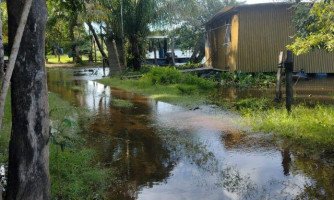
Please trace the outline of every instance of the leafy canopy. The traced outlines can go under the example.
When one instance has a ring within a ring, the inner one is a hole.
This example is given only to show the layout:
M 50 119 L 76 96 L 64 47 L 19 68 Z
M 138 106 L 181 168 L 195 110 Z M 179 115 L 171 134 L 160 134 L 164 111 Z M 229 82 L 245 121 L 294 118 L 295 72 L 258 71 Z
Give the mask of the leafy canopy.
M 322 1 L 311 4 L 299 3 L 296 7 L 294 20 L 297 30 L 297 36 L 293 44 L 287 46 L 292 51 L 297 55 L 304 54 L 308 52 L 313 49 L 323 49 L 329 52 L 334 52 L 334 3 L 332 0 L 328 1 Z

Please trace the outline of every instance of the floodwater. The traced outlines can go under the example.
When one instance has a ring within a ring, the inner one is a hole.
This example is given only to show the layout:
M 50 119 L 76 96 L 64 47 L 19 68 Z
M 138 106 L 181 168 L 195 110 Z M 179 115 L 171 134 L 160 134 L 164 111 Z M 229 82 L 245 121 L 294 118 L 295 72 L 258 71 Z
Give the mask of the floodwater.
M 92 113 L 87 132 L 87 138 L 91 147 L 97 150 L 98 154 L 96 162 L 108 168 L 114 169 L 118 175 L 117 180 L 109 189 L 108 199 L 171 200 L 192 200 L 255 199 L 334 199 L 334 166 L 328 163 L 321 162 L 316 158 L 311 158 L 292 152 L 292 147 L 283 141 L 276 139 L 272 136 L 259 133 L 251 133 L 245 128 L 238 125 L 239 117 L 233 114 L 213 106 L 206 105 L 194 110 L 187 109 L 162 102 L 152 100 L 142 96 L 106 86 L 92 80 L 102 77 L 102 70 L 96 69 L 96 73 L 86 72 L 74 78 L 72 69 L 49 69 L 48 78 L 49 90 L 60 95 L 64 99 L 77 106 L 87 109 Z M 129 103 L 127 107 L 120 107 L 115 104 L 116 100 L 124 100 Z
M 303 103 L 303 104 L 314 105 L 318 103 L 325 104 L 334 104 L 334 76 L 332 75 L 325 78 L 321 78 L 311 77 L 310 80 L 302 80 L 294 81 L 294 87 L 293 85 L 294 95 L 294 100 L 296 104 Z M 274 99 L 275 95 L 274 87 L 266 88 L 260 88 L 262 89 L 255 88 L 239 89 L 231 87 L 232 88 L 222 88 L 217 96 L 217 97 L 226 99 L 232 101 L 239 99 L 248 98 L 255 98 L 268 97 Z M 285 90 L 285 86 L 283 82 L 282 87 L 283 97 Z

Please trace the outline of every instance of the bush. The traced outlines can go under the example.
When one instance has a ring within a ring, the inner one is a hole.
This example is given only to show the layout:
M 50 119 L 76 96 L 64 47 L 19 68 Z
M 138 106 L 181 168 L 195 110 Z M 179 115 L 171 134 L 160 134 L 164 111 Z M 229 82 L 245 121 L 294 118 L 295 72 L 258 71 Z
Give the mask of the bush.
M 196 86 L 192 85 L 178 85 L 177 88 L 179 90 L 180 94 L 189 95 L 194 94 L 195 90 L 196 90 Z
M 141 79 L 146 81 L 150 81 L 152 85 L 160 84 L 165 85 L 179 83 L 181 80 L 181 76 L 182 76 L 181 72 L 174 68 L 166 67 L 153 67 L 148 73 L 144 75 Z
M 188 69 L 194 69 L 199 68 L 204 66 L 200 63 L 195 63 L 189 62 L 183 65 L 177 66 L 178 69 L 183 69 L 181 70 Z
M 189 85 L 196 85 L 199 89 L 203 90 L 207 90 L 215 88 L 216 84 L 213 80 L 201 78 L 194 75 L 188 74 L 183 77 L 183 81 L 182 82 Z
M 221 84 L 226 86 L 247 87 L 259 87 L 257 86 L 263 87 L 267 87 L 275 84 L 275 82 L 276 78 L 274 74 L 270 73 L 256 73 L 252 74 L 252 73 L 232 72 L 226 72 L 222 74 L 222 79 Z

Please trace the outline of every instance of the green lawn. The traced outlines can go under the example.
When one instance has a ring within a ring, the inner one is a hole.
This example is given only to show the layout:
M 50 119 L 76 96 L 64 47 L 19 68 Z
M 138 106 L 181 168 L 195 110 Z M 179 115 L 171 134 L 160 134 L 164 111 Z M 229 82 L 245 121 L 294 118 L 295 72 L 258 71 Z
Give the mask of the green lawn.
M 65 54 L 60 56 L 60 63 L 66 64 L 67 63 L 71 63 L 73 62 L 73 58 L 71 58 L 67 55 Z M 47 55 L 46 58 L 47 56 L 48 63 L 53 64 L 59 64 L 58 60 L 58 56 L 52 55 Z M 88 55 L 82 55 L 81 57 L 83 62 L 89 61 Z M 97 60 L 100 61 L 102 60 L 102 56 L 98 51 L 97 56 Z

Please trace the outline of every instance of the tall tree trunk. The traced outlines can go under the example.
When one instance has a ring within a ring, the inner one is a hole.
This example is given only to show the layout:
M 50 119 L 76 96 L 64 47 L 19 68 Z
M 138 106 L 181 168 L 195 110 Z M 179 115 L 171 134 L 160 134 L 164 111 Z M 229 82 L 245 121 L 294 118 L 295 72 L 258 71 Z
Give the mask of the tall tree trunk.
M 87 22 L 87 24 L 89 28 L 92 33 L 96 43 L 100 52 L 101 52 L 103 59 L 107 59 L 108 57 L 104 51 L 103 48 L 102 44 L 101 44 L 97 34 L 96 34 L 95 30 L 90 22 Z
M 116 72 L 116 73 L 121 71 L 121 69 L 118 52 L 117 49 L 116 44 L 113 38 L 113 36 L 109 35 L 108 35 L 106 39 L 105 43 L 107 47 L 108 53 L 109 73 L 109 77 L 110 76 L 114 73 L 112 72 Z
M 3 26 L 1 18 L 0 19 L 0 81 L 1 83 L 3 76 L 4 78 L 4 53 L 3 38 L 3 33 L 2 35 L 3 31 L 2 33 Z M 2 1 L 0 0 L 0 4 Z
M 69 24 L 69 33 L 70 39 L 72 42 L 72 50 L 71 48 L 73 58 L 73 62 L 78 63 L 80 63 L 82 61 L 80 57 L 79 47 L 78 47 L 74 32 L 75 27 L 77 26 L 77 22 L 78 16 L 77 14 L 73 14 L 75 15 L 71 17 Z
M 132 59 L 132 63 L 134 70 L 138 71 L 139 69 L 140 71 L 141 65 L 141 59 L 139 47 L 139 42 L 138 38 L 134 35 L 132 36 L 130 36 L 129 40 L 131 47 Z
M 12 113 L 12 130 L 9 150 L 8 187 L 6 198 L 10 200 L 19 199 L 27 199 L 46 200 L 50 199 L 49 159 L 49 145 L 48 147 L 49 135 L 48 98 L 45 64 L 45 29 L 47 13 L 45 0 L 34 0 L 27 22 L 13 74 L 11 87 Z M 7 0 L 9 25 L 9 37 L 10 47 L 13 43 L 20 17 L 25 0 Z
M 124 43 L 124 39 L 120 38 L 116 38 L 115 40 L 118 53 L 119 53 L 119 58 L 122 69 L 125 69 L 127 64 L 126 61 L 126 52 Z

